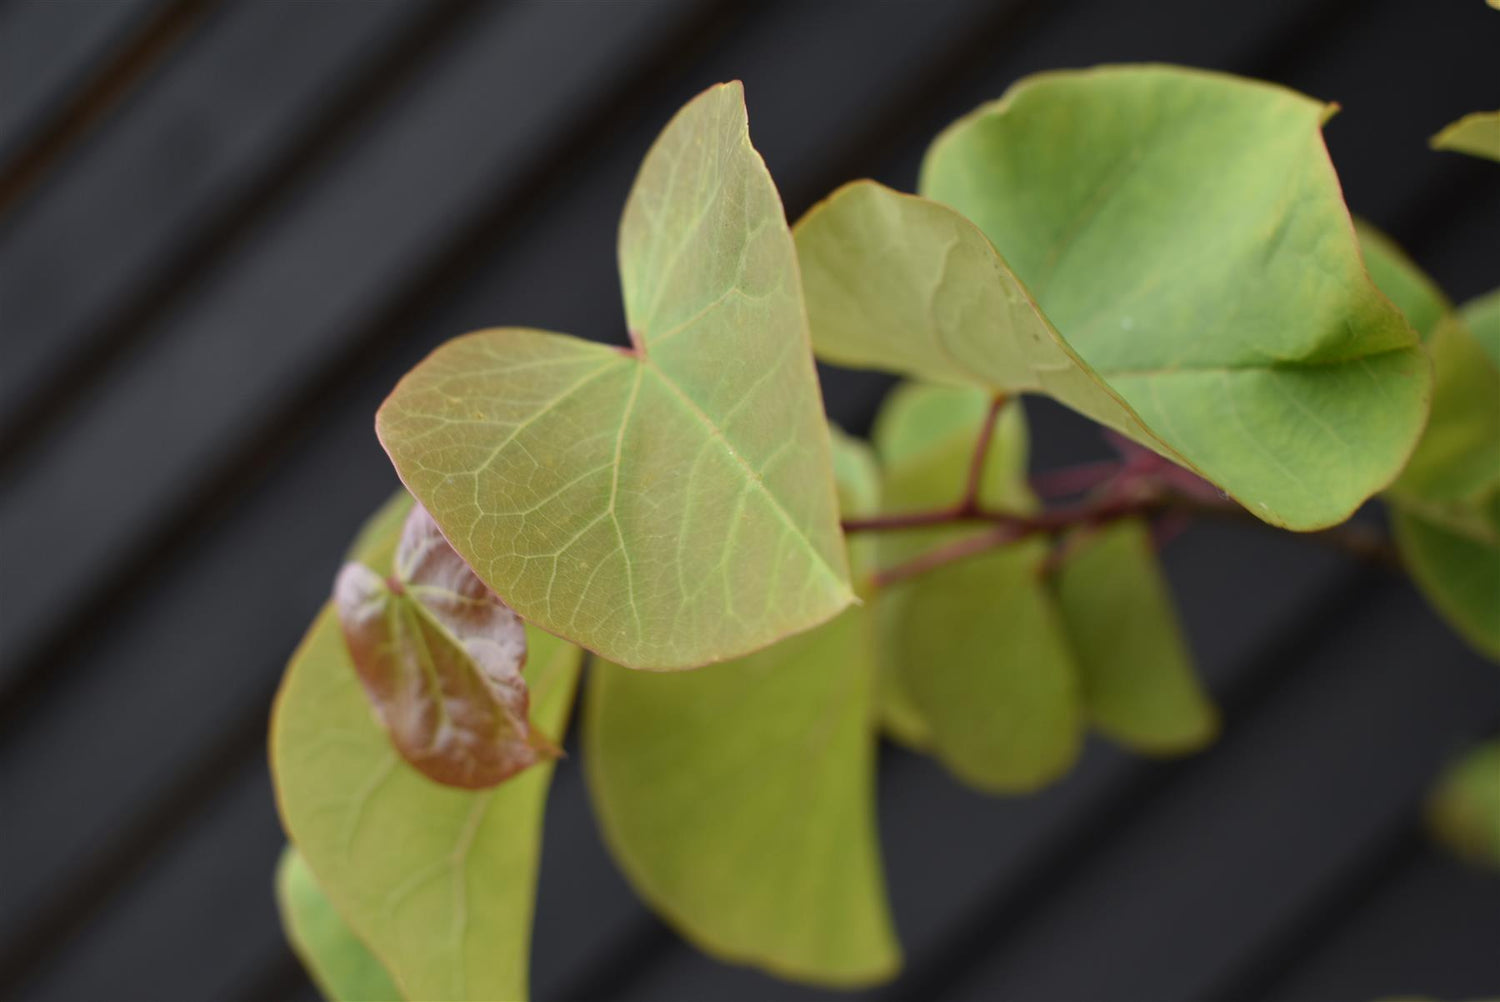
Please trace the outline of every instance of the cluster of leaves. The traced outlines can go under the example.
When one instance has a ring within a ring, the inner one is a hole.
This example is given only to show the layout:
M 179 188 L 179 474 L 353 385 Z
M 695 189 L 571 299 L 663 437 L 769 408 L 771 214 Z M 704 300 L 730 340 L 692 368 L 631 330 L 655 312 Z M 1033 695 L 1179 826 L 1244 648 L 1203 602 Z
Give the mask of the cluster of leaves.
M 789 230 L 776 189 L 750 141 L 739 85 L 716 86 L 682 109 L 649 152 L 626 206 L 618 241 L 629 349 L 538 330 L 490 329 L 450 341 L 407 375 L 380 410 L 376 429 L 406 488 L 360 534 L 334 595 L 289 665 L 272 726 L 272 760 L 290 847 L 277 881 L 289 932 L 323 987 L 335 998 L 523 998 L 544 798 L 585 655 L 593 653 L 582 720 L 584 764 L 605 840 L 639 893 L 687 937 L 713 954 L 819 984 L 854 985 L 886 979 L 899 967 L 874 824 L 874 746 L 881 731 L 934 755 L 965 781 L 996 792 L 1036 789 L 1069 769 L 1087 725 L 1145 754 L 1189 752 L 1214 737 L 1217 714 L 1197 683 L 1153 545 L 1151 517 L 1169 510 L 1236 512 L 1297 531 L 1332 527 L 1386 489 L 1405 553 L 1437 604 L 1479 648 L 1500 652 L 1500 470 L 1496 298 L 1457 311 L 1377 234 L 1357 240 L 1321 139 L 1327 106 L 1274 86 L 1172 67 L 1117 67 L 1033 77 L 943 132 L 927 154 L 918 196 L 861 181 L 839 190 Z M 1125 460 L 1052 505 L 1028 481 L 1023 393 L 1045 393 L 1114 430 Z M 911 377 L 886 403 L 870 446 L 825 425 L 812 353 Z

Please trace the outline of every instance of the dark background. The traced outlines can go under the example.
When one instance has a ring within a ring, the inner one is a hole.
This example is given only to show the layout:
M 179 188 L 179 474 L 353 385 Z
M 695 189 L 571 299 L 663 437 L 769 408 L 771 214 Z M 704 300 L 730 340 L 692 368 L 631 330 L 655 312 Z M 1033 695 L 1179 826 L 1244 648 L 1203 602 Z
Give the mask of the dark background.
M 267 707 L 285 658 L 326 592 L 349 534 L 396 483 L 371 433 L 372 411 L 400 373 L 445 338 L 482 325 L 525 324 L 623 340 L 613 253 L 616 221 L 639 157 L 676 107 L 715 80 L 745 79 L 753 132 L 794 218 L 838 183 L 865 174 L 909 190 L 924 143 L 950 120 L 1030 71 L 1114 60 L 1169 60 L 1272 79 L 1344 105 L 1327 134 L 1352 207 L 1394 234 L 1460 301 L 1500 283 L 1500 167 L 1426 149 L 1426 137 L 1465 112 L 1500 105 L 1500 15 L 1477 0 L 844 2 L 397 3 L 10 0 L 0 6 L 0 895 L 0 995 L 49 999 L 306 999 L 315 995 L 281 940 L 270 889 L 280 842 L 264 756 Z M 1463 648 L 1401 580 L 1268 531 L 1195 528 L 1166 552 L 1196 654 L 1227 716 L 1224 738 L 1206 755 L 1151 764 L 1096 745 L 1070 779 L 1031 799 L 988 798 L 964 790 L 925 759 L 882 753 L 880 822 L 907 971 L 877 998 L 1143 999 L 1366 999 L 1412 992 L 1455 998 L 1500 992 L 1500 878 L 1462 867 L 1428 845 L 1418 824 L 1422 794 L 1444 760 L 1500 723 L 1500 675 Z M 639 906 L 600 848 L 575 759 L 560 767 L 551 800 L 535 937 L 533 988 L 538 999 L 754 999 L 813 995 L 694 954 Z M 1099 453 L 1093 431 L 1054 408 L 1033 405 L 1040 467 Z M 827 374 L 829 410 L 851 429 L 865 429 L 887 383 L 869 375 Z

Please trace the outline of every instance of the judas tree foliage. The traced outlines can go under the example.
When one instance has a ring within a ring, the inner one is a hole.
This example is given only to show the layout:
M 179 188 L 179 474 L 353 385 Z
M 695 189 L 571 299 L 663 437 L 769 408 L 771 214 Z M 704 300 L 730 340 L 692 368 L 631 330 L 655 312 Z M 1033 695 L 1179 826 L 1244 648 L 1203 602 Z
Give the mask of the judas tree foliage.
M 709 954 L 803 981 L 847 987 L 889 979 L 900 967 L 874 821 L 876 743 L 881 734 L 932 755 L 967 783 L 994 792 L 1032 791 L 1067 773 L 1091 729 L 1144 755 L 1186 754 L 1214 739 L 1219 717 L 1196 678 L 1156 549 L 1186 517 L 1239 518 L 1388 559 L 1388 544 L 1348 518 L 1376 494 L 1385 496 L 1400 557 L 1439 612 L 1481 652 L 1500 654 L 1500 295 L 1457 308 L 1383 236 L 1352 223 L 1320 134 L 1331 107 L 1277 86 L 1180 68 L 1140 65 L 1034 76 L 947 128 L 929 148 L 915 195 L 861 180 L 837 190 L 790 228 L 771 176 L 751 144 L 740 85 L 715 86 L 684 107 L 649 151 L 626 205 L 617 241 L 628 347 L 534 329 L 484 329 L 444 344 L 399 382 L 377 415 L 377 432 L 405 488 L 369 521 L 284 679 L 272 723 L 271 758 L 290 846 L 276 880 L 287 931 L 322 988 L 333 998 L 524 998 L 544 800 L 579 688 L 582 762 L 604 840 L 642 899 Z M 1023 394 L 1044 394 L 1101 424 L 1119 459 L 1030 478 Z M 903 375 L 866 443 L 826 424 L 813 358 Z M 1432 810 L 1449 838 L 1490 859 L 1488 791 L 1463 773 L 1444 786 Z M 1436 145 L 1500 157 L 1495 116 L 1472 116 L 1437 136 Z

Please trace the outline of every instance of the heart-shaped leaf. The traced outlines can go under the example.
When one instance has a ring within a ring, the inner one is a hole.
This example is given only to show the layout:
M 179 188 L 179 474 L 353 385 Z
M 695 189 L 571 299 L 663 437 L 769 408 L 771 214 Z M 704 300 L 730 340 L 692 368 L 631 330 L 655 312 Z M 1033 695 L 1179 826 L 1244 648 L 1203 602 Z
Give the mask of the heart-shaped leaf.
M 540 763 L 492 790 L 470 791 L 435 784 L 398 756 L 362 690 L 332 605 L 322 611 L 290 662 L 273 713 L 271 735 L 272 766 L 284 827 L 328 898 L 359 939 L 370 947 L 408 998 L 524 999 L 543 808 L 553 766 Z M 533 727 L 559 737 L 568 717 L 581 659 L 580 650 L 541 631 L 527 628 Z M 402 498 L 376 517 L 349 558 L 372 567 L 390 567 L 401 521 L 392 511 L 410 502 Z
M 623 215 L 618 250 L 633 348 L 630 352 L 558 334 L 516 329 L 488 330 L 450 341 L 407 375 L 378 412 L 378 434 L 402 478 L 467 562 L 523 618 L 630 668 L 675 669 L 736 657 L 827 620 L 853 600 L 837 513 L 826 428 L 809 344 L 795 253 L 772 179 L 750 143 L 741 87 L 735 83 L 710 89 L 679 112 L 647 155 Z
M 521 673 L 527 654 L 525 629 L 518 617 L 492 594 L 448 544 L 425 509 L 416 504 L 406 519 L 390 576 L 384 576 L 357 560 L 346 563 L 335 584 L 334 602 L 354 667 L 395 747 L 409 763 L 437 782 L 476 790 L 495 785 L 537 762 L 559 756 L 559 749 L 528 724 L 529 698 Z
M 1403 559 L 1429 601 L 1476 649 L 1500 661 L 1500 404 L 1500 290 L 1472 302 L 1456 313 L 1428 277 L 1390 241 L 1364 224 L 1359 233 L 1373 276 L 1425 337 L 1435 374 L 1430 421 L 1406 469 L 1385 494 L 1392 507 L 1392 527 Z
M 1435 149 L 1463 153 L 1500 162 L 1500 111 L 1473 112 L 1445 127 L 1430 139 L 1430 145 Z
M 600 663 L 592 673 L 584 713 L 584 753 L 595 809 L 611 851 L 639 894 L 689 939 L 717 957 L 764 967 L 781 976 L 822 984 L 849 986 L 879 981 L 892 975 L 900 961 L 885 897 L 874 818 L 873 641 L 868 607 L 856 607 L 819 628 L 709 671 L 665 675 L 635 672 Z M 863 514 L 879 496 L 869 459 L 839 435 L 836 465 L 849 514 Z
M 1080 749 L 1081 723 L 1077 673 L 1061 619 L 1042 576 L 1049 549 L 1044 539 L 1026 539 L 883 588 L 874 606 L 880 618 L 883 656 L 890 660 L 884 720 L 901 738 L 928 748 L 962 779 L 984 789 L 1010 792 L 1035 789 L 1069 769 Z M 884 506 L 889 513 L 930 509 L 958 501 L 966 489 L 977 440 L 990 404 L 981 390 L 907 384 L 891 394 L 876 423 L 875 439 L 885 473 Z M 1026 513 L 1036 506 L 1025 481 L 1026 433 L 1021 408 L 1013 403 L 1002 409 L 988 448 L 978 498 L 987 507 Z M 881 533 L 880 565 L 887 569 L 930 549 L 987 531 L 982 527 L 947 527 Z
M 1430 504 L 1477 500 L 1500 483 L 1500 365 L 1489 353 L 1479 333 L 1490 325 L 1483 300 L 1456 315 L 1448 301 L 1426 275 L 1390 241 L 1367 224 L 1360 223 L 1359 235 L 1372 275 L 1422 336 L 1435 371 L 1429 420 L 1416 449 L 1389 494 Z
M 1126 520 L 1082 535 L 1069 543 L 1056 577 L 1056 595 L 1082 682 L 1082 698 L 1091 721 L 1103 733 L 1131 749 L 1148 754 L 1177 754 L 1197 750 L 1213 740 L 1218 731 L 1218 714 L 1199 684 L 1147 526 L 1137 520 Z
M 1428 600 L 1458 633 L 1487 657 L 1500 662 L 1500 490 L 1481 501 L 1466 505 L 1425 505 L 1419 502 L 1399 501 L 1392 509 L 1392 527 L 1403 560 Z
M 892 369 L 932 379 L 976 383 L 995 391 L 1042 391 L 1196 471 L 1272 524 L 1309 530 L 1340 522 L 1399 470 L 1422 428 L 1430 377 L 1414 334 L 1366 275 L 1319 131 L 1328 109 L 1291 91 L 1220 75 L 1165 67 L 1120 67 L 1034 77 L 947 129 L 930 149 L 922 173 L 922 192 L 964 214 L 865 182 L 846 187 L 809 213 L 797 230 L 815 345 L 822 356 L 836 363 Z
M 352 932 L 327 899 L 300 854 L 289 845 L 283 852 L 276 874 L 276 894 L 282 921 L 292 947 L 325 997 L 336 1002 L 399 1002 L 403 997 L 378 961 Z

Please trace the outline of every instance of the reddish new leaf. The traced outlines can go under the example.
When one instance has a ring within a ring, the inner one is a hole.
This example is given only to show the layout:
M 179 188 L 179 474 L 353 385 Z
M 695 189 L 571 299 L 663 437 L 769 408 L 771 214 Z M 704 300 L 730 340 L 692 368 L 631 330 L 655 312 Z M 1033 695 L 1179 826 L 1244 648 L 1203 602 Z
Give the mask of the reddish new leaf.
M 361 563 L 346 563 L 336 582 L 334 600 L 350 655 L 365 691 L 399 754 L 425 775 L 439 783 L 470 789 L 493 787 L 534 763 L 559 756 L 559 749 L 528 725 L 529 695 L 521 673 L 527 653 L 524 626 L 516 614 L 493 594 L 449 545 L 425 509 L 418 505 L 408 515 L 396 553 L 393 573 L 387 578 Z

